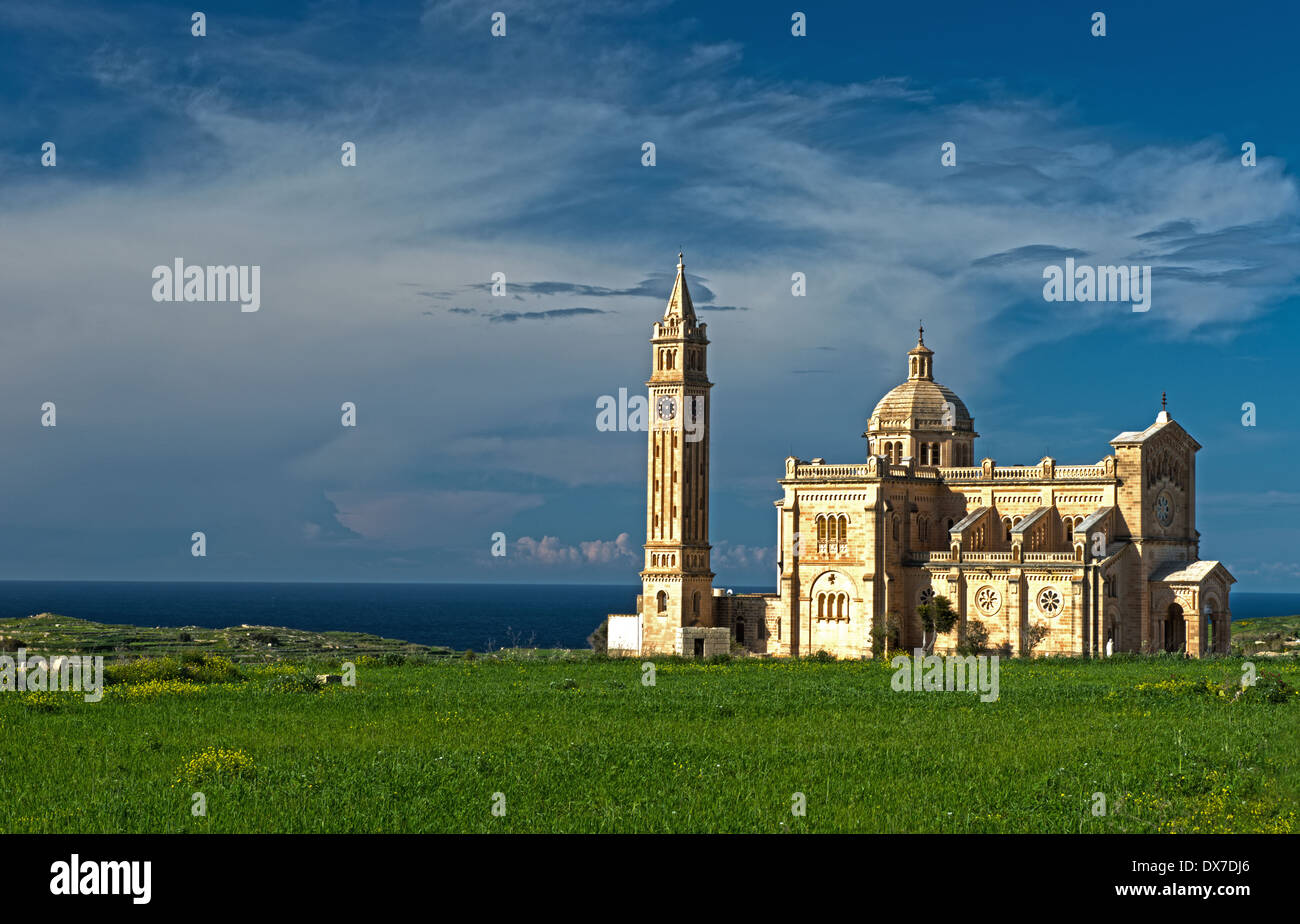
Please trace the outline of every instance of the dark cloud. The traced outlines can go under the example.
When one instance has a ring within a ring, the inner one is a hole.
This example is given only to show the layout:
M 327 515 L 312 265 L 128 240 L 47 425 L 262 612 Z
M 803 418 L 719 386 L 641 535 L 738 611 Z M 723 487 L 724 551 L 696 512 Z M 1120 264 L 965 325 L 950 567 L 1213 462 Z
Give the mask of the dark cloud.
M 1086 256 L 1088 252 L 1072 248 L 1065 248 L 1052 245 L 1039 244 L 1025 246 L 979 258 L 971 262 L 971 266 L 1004 266 L 1020 262 L 1041 262 L 1069 258 L 1080 258 Z
M 1167 222 L 1150 231 L 1134 236 L 1138 240 L 1160 240 L 1171 237 L 1181 237 L 1195 234 L 1195 223 L 1190 220 L 1185 219 Z
M 581 315 L 609 314 L 610 313 L 599 309 L 576 307 L 575 308 L 557 309 L 535 312 L 504 312 L 486 315 L 491 323 L 512 323 L 523 320 L 546 320 Z
M 540 296 L 562 295 L 587 298 L 632 297 L 650 297 L 666 300 L 675 278 L 675 274 L 654 274 L 633 286 L 621 288 L 615 288 L 560 281 L 518 282 L 507 282 L 507 291 L 519 291 Z M 698 304 L 711 302 L 716 295 L 704 284 L 703 278 L 688 274 L 687 279 L 693 302 Z M 492 282 L 467 284 L 466 288 L 484 291 L 491 291 Z

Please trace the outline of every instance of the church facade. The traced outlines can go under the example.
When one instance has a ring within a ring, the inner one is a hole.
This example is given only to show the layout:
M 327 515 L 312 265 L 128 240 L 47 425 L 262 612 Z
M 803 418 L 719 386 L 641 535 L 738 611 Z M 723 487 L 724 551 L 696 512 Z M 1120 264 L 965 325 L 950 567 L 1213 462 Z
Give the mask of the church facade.
M 935 652 L 952 652 L 978 620 L 988 634 L 987 648 L 1007 653 L 1100 656 L 1113 652 L 1227 653 L 1230 636 L 1230 587 L 1235 581 L 1221 562 L 1200 560 L 1195 508 L 1197 442 L 1163 409 L 1145 429 L 1121 432 L 1110 441 L 1111 452 L 1093 464 L 1064 465 L 1049 457 L 1033 465 L 1007 466 L 977 455 L 974 419 L 958 395 L 934 380 L 934 352 L 925 345 L 923 328 L 906 358 L 907 379 L 879 399 L 865 426 L 866 461 L 833 465 L 822 459 L 786 458 L 775 507 L 779 581 L 775 593 L 733 594 L 713 587 L 709 539 L 709 407 L 706 325 L 696 319 L 680 257 L 666 312 L 652 329 L 645 558 L 636 613 L 609 616 L 610 653 L 707 656 L 740 647 L 756 655 L 870 657 L 881 648 L 920 648 L 924 635 L 917 607 L 943 595 L 960 617 L 953 631 L 936 639 Z

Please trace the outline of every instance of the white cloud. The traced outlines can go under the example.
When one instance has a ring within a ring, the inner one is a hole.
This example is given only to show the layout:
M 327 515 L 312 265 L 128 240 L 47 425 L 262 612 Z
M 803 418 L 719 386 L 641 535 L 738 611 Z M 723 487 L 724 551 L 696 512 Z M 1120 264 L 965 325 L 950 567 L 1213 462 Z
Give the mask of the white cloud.
M 579 542 L 577 546 L 563 544 L 556 536 L 544 536 L 539 540 L 526 535 L 514 541 L 517 552 L 526 561 L 547 565 L 584 565 L 603 564 L 639 559 L 640 547 L 634 546 L 628 533 L 624 532 L 612 540 L 593 540 Z

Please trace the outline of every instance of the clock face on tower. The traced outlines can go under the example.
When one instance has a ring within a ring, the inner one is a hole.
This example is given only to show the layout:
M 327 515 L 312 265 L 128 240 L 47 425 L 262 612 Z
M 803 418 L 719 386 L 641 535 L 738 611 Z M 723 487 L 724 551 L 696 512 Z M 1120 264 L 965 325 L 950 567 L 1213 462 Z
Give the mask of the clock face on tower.
M 1161 492 L 1155 501 L 1154 510 L 1158 522 L 1164 527 L 1168 527 L 1172 521 L 1174 512 L 1174 507 L 1172 499 L 1167 492 Z
M 675 417 L 676 411 L 676 402 L 671 396 L 663 396 L 658 399 L 657 406 L 658 417 L 662 420 L 671 420 Z

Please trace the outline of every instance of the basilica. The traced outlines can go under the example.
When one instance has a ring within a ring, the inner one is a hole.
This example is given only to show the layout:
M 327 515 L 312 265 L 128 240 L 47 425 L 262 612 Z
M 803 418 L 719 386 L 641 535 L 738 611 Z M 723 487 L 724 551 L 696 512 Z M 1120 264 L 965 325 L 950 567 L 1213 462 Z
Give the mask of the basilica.
M 887 649 L 920 647 L 924 638 L 918 607 L 941 595 L 949 600 L 960 622 L 934 643 L 936 653 L 953 652 L 977 623 L 987 634 L 986 648 L 1008 654 L 1102 656 L 1117 652 L 1183 652 L 1193 657 L 1228 651 L 1230 628 L 1229 590 L 1234 579 L 1220 562 L 1200 559 L 1195 512 L 1197 442 L 1163 408 L 1146 428 L 1118 433 L 1110 442 L 1111 452 L 1093 464 L 1064 465 L 1049 456 L 1032 465 L 1003 465 L 977 455 L 974 418 L 956 393 L 935 381 L 935 353 L 925 344 L 923 328 L 906 356 L 906 379 L 879 399 L 865 424 L 866 461 L 836 465 L 821 459 L 786 458 L 775 507 L 778 584 L 775 593 L 733 594 L 713 587 L 709 539 L 709 392 L 706 326 L 696 317 L 680 256 L 666 311 L 652 328 L 645 557 L 636 613 L 610 615 L 607 641 L 611 653 L 708 656 L 740 649 L 756 655 L 867 657 Z

